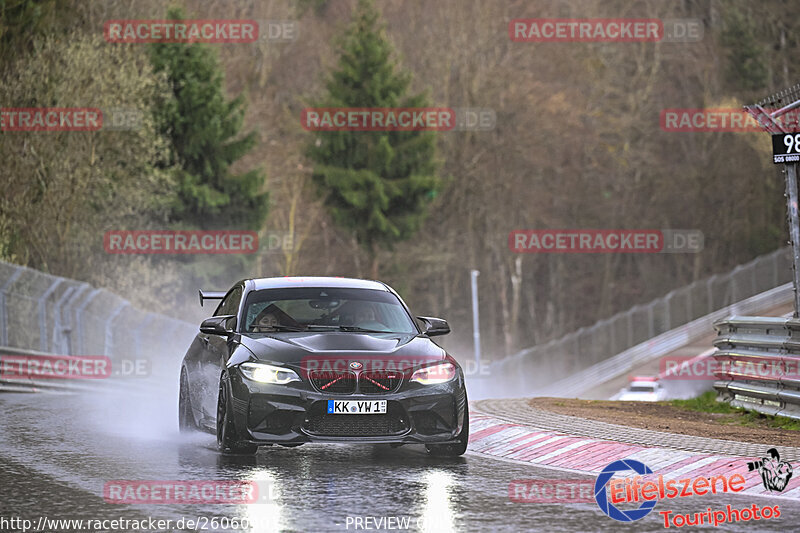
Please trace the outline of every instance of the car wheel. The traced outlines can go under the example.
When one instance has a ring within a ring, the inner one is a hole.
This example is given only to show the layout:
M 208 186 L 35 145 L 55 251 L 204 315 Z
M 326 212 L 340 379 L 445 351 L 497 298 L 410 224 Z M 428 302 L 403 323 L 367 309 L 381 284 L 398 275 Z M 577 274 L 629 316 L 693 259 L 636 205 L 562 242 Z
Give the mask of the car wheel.
M 186 376 L 185 370 L 182 370 L 180 380 L 179 399 L 178 412 L 179 430 L 182 434 L 200 430 L 195 420 L 192 412 L 191 401 L 188 388 L 188 380 Z
M 217 442 L 218 450 L 226 454 L 241 455 L 251 455 L 257 452 L 258 446 L 247 442 L 241 442 L 234 423 L 232 407 L 230 396 L 230 387 L 229 378 L 225 372 L 220 379 L 216 426 Z
M 458 437 L 458 442 L 453 444 L 433 445 L 426 445 L 426 449 L 430 455 L 440 457 L 457 457 L 463 455 L 467 449 L 469 437 L 469 408 L 468 403 L 465 399 L 464 420 L 461 431 Z

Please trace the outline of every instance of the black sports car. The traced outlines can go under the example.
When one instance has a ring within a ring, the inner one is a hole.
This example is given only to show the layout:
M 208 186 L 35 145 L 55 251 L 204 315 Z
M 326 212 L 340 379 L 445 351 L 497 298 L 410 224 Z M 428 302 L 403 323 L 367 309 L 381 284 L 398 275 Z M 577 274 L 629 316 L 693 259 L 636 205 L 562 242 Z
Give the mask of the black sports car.
M 354 279 L 318 277 L 285 277 L 241 280 L 226 293 L 200 291 L 201 304 L 208 299 L 221 300 L 212 317 L 205 320 L 183 360 L 180 377 L 179 424 L 181 431 L 204 430 L 216 433 L 218 446 L 223 453 L 254 454 L 259 445 L 295 446 L 308 442 L 423 444 L 433 455 L 456 456 L 465 453 L 469 432 L 469 414 L 463 371 L 455 360 L 429 338 L 451 331 L 446 321 L 428 317 L 416 317 L 424 327 L 420 329 L 400 296 L 384 283 Z

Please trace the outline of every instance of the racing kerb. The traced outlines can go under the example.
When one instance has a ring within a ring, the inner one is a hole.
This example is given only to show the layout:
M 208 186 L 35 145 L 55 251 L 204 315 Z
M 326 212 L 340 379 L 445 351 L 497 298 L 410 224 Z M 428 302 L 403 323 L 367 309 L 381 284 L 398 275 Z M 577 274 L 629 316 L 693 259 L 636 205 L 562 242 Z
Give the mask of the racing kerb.
M 492 364 L 490 368 L 493 383 L 503 383 L 502 390 L 492 390 L 491 395 L 500 397 L 543 396 L 574 397 L 602 382 L 623 375 L 636 365 L 649 361 L 713 331 L 713 323 L 732 314 L 751 314 L 792 300 L 790 248 L 786 247 L 757 258 L 722 275 L 715 275 L 674 291 L 645 305 L 638 306 L 556 340 L 527 349 Z
M 717 349 L 713 356 L 716 362 L 714 373 L 717 380 L 714 385 L 718 392 L 718 398 L 738 407 L 742 407 L 763 413 L 800 419 L 800 374 L 798 370 L 800 363 L 800 320 L 792 318 L 734 316 L 714 324 L 719 334 L 714 343 Z
M 48 354 L 106 356 L 114 364 L 123 360 L 136 361 L 147 360 L 147 367 L 155 371 L 168 356 L 172 360 L 184 353 L 197 331 L 196 325 L 159 314 L 135 308 L 127 301 L 104 289 L 98 289 L 86 283 L 47 274 L 25 267 L 0 261 L 0 355 L 23 355 L 42 358 Z M 24 384 L 18 380 L 9 386 L 19 386 Z

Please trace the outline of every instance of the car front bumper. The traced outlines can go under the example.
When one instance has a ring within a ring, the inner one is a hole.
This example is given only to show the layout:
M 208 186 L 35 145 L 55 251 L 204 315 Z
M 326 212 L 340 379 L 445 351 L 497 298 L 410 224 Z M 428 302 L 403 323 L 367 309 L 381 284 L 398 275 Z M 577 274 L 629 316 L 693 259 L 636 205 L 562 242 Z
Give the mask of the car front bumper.
M 422 385 L 405 381 L 397 392 L 382 394 L 342 394 L 320 393 L 305 381 L 281 385 L 266 384 L 249 380 L 237 369 L 230 371 L 234 420 L 241 436 L 249 436 L 250 442 L 261 444 L 293 444 L 316 442 L 427 444 L 456 443 L 464 421 L 466 398 L 463 375 L 460 371 L 454 379 L 446 383 L 434 385 Z M 387 400 L 387 414 L 327 414 L 327 400 Z

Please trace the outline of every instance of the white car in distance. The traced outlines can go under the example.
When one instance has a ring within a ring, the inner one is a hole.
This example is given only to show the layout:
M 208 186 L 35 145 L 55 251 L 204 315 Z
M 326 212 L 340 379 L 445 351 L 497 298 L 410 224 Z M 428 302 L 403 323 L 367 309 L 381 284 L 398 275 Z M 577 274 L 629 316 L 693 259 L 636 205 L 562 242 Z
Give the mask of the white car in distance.
M 666 400 L 666 392 L 656 378 L 633 377 L 628 387 L 621 390 L 616 399 L 620 401 L 643 401 L 652 402 Z

